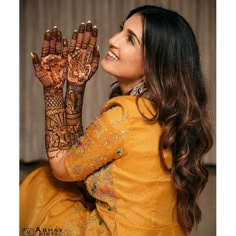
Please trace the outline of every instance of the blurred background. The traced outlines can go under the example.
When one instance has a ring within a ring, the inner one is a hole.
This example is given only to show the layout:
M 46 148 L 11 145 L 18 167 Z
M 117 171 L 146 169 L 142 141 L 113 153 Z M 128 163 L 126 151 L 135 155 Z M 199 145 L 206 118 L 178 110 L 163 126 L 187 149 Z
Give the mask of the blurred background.
M 40 56 L 44 32 L 48 29 L 52 29 L 56 24 L 63 34 L 70 41 L 73 30 L 78 29 L 81 22 L 86 22 L 90 19 L 93 24 L 97 25 L 99 32 L 97 43 L 100 47 L 101 58 L 108 52 L 108 39 L 119 30 L 119 27 L 131 9 L 144 4 L 159 5 L 176 11 L 185 17 L 192 27 L 198 40 L 201 56 L 201 60 L 203 71 L 206 81 L 209 97 L 209 111 L 215 138 L 216 112 L 216 0 L 103 0 L 40 0 L 36 1 L 28 0 L 20 0 L 20 181 L 31 171 L 35 168 L 46 163 L 47 159 L 46 156 L 44 139 L 45 133 L 45 129 L 43 89 L 41 84 L 37 79 L 34 74 L 30 52 L 37 52 Z M 214 145 L 210 152 L 206 155 L 204 160 L 209 172 L 209 181 L 200 198 L 200 205 L 202 209 L 202 220 L 199 226 L 189 235 L 194 236 L 216 236 L 216 149 Z M 88 83 L 85 92 L 83 111 L 83 125 L 85 129 L 93 119 L 95 119 L 103 105 L 107 101 L 110 90 L 110 84 L 116 80 L 99 68 L 97 72 Z

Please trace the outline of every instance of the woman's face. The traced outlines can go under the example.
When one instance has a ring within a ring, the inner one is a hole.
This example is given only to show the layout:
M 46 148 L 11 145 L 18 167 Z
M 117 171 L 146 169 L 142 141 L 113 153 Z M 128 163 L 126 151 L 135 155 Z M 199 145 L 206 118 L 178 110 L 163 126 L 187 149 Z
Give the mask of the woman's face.
M 109 41 L 109 45 L 110 45 L 108 53 L 105 56 L 101 63 L 102 68 L 108 73 L 114 76 L 118 79 L 119 83 L 132 84 L 136 85 L 140 81 L 144 73 L 144 66 L 142 48 L 142 18 L 139 14 L 135 14 L 125 21 L 122 31 L 115 34 Z

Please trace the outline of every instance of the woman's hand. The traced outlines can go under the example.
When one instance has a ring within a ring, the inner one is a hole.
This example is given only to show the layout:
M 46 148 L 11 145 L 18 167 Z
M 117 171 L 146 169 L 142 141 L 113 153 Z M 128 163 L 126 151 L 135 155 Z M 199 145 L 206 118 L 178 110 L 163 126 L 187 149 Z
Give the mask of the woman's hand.
M 49 88 L 56 89 L 54 88 L 62 89 L 67 75 L 67 70 L 68 58 L 67 60 L 68 52 L 68 42 L 66 38 L 62 38 L 62 34 L 60 30 L 59 31 L 55 25 L 51 32 L 47 30 L 44 35 L 44 40 L 42 48 L 41 57 L 41 61 L 36 53 L 30 53 L 33 59 L 33 63 L 36 76 L 44 86 L 45 88 Z
M 78 33 L 77 30 L 73 32 L 69 50 L 68 61 L 69 64 L 68 69 L 68 83 L 76 85 L 84 85 L 93 75 L 96 71 L 98 67 L 99 58 L 100 58 L 99 52 L 97 46 L 96 46 L 98 31 L 96 26 L 92 26 L 92 24 L 89 20 L 86 25 L 83 23 L 80 24 Z

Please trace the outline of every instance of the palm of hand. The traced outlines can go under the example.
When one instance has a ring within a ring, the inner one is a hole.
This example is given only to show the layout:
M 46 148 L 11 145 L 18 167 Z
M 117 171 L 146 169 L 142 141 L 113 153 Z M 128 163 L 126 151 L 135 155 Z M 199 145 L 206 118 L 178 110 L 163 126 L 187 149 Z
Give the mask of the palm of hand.
M 91 22 L 89 22 L 85 25 L 83 22 L 79 27 L 79 31 L 74 31 L 72 37 L 68 57 L 68 79 L 69 83 L 76 85 L 82 85 L 86 83 L 92 76 L 96 71 L 98 67 L 99 55 L 100 57 L 98 50 L 96 46 L 97 36 L 98 32 L 96 26 L 93 27 Z
M 96 45 L 98 31 L 96 26 L 92 27 L 92 23 L 88 22 L 86 25 L 82 23 L 79 28 L 79 32 L 74 31 L 71 41 L 69 51 L 68 48 L 68 42 L 65 37 L 62 41 L 62 36 L 61 31 L 54 27 L 52 32 L 48 31 L 45 32 L 41 56 L 41 61 L 36 53 L 32 53 L 34 69 L 35 69 L 35 75 L 46 88 L 63 88 L 68 72 L 68 82 L 75 85 L 83 85 L 91 78 L 98 68 L 98 64 L 100 56 L 98 49 Z
M 33 61 L 35 72 L 36 77 L 38 78 L 45 88 L 59 88 L 59 89 L 63 88 L 66 79 L 67 73 L 67 68 L 68 60 L 67 62 L 68 50 L 68 43 L 66 38 L 62 40 L 62 36 L 61 31 L 54 27 L 52 32 L 48 31 L 45 32 L 44 39 L 41 56 L 41 61 L 36 53 L 32 53 Z
M 88 63 L 88 59 L 87 58 L 92 57 L 92 52 L 86 52 L 86 50 L 80 49 L 78 50 L 71 54 L 69 54 L 68 59 L 69 66 L 68 67 L 68 81 L 70 82 L 78 85 L 83 84 L 88 80 L 89 80 L 91 73 L 91 68 L 92 70 L 91 64 Z M 83 59 L 85 59 L 86 57 L 86 60 Z
M 61 56 L 53 54 L 49 54 L 48 56 L 42 58 L 41 63 L 41 70 L 35 72 L 35 73 L 37 77 L 45 87 L 48 87 L 63 88 L 66 77 L 67 71 L 67 59 Z

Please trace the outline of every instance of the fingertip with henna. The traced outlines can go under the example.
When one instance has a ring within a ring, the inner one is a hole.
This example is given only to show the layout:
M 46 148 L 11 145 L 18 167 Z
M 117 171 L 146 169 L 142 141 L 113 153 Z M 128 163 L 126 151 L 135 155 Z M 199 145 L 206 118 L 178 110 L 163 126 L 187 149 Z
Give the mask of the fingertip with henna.
M 67 47 L 68 46 L 68 42 L 67 38 L 63 37 L 62 44 L 63 42 L 63 47 Z
M 99 46 L 95 46 L 94 53 L 94 57 L 99 57 L 100 55 L 100 51 L 98 50 L 100 50 Z
M 82 22 L 79 27 L 78 33 L 79 32 L 80 33 L 84 33 L 85 29 L 85 24 L 86 23 Z
M 39 64 L 40 62 L 37 54 L 33 52 L 31 52 L 31 56 L 33 60 L 33 64 Z
M 62 32 L 59 30 L 58 29 L 57 36 L 57 41 L 61 42 L 62 40 Z
M 47 30 L 44 35 L 44 40 L 50 41 L 51 37 L 51 34 L 50 30 Z
M 92 24 L 90 20 L 88 22 L 87 20 L 86 27 L 86 32 L 91 32 L 92 30 Z
M 58 37 L 57 36 L 58 29 L 57 26 L 54 26 L 52 30 L 52 37 L 54 38 Z
M 72 39 L 75 39 L 76 41 L 78 32 L 77 30 L 74 30 L 72 35 Z
M 92 27 L 92 35 L 93 37 L 97 37 L 98 33 L 98 30 L 96 25 Z

